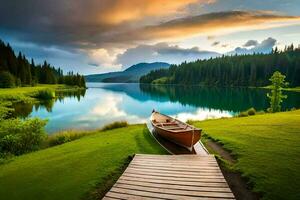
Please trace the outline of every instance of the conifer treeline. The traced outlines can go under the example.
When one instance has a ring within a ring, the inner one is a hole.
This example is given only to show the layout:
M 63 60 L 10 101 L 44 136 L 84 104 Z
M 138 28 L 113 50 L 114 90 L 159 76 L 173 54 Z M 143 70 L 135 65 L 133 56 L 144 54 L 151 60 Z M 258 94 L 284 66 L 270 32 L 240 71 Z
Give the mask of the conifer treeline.
M 143 83 L 152 83 L 154 82 L 166 84 L 204 85 L 219 86 L 265 86 L 270 84 L 269 79 L 274 71 L 279 71 L 286 76 L 286 79 L 291 87 L 300 86 L 300 47 L 296 48 L 292 45 L 286 47 L 284 51 L 278 51 L 276 47 L 271 53 L 267 54 L 240 55 L 228 56 L 224 56 L 212 59 L 204 60 L 199 60 L 187 63 L 185 62 L 179 65 L 171 65 L 169 69 L 162 69 L 150 72 L 146 75 L 141 77 L 140 82 Z
M 30 63 L 25 56 L 20 52 L 17 57 L 9 44 L 5 44 L 4 42 L 0 40 L 0 83 L 0 87 L 8 87 L 26 85 L 34 85 L 38 83 L 47 84 L 59 84 L 76 85 L 80 87 L 85 87 L 85 82 L 84 77 L 78 74 L 73 74 L 73 72 L 69 72 L 67 75 L 63 75 L 63 71 L 59 68 L 57 69 L 52 66 L 45 61 L 42 65 L 35 65 L 33 58 Z

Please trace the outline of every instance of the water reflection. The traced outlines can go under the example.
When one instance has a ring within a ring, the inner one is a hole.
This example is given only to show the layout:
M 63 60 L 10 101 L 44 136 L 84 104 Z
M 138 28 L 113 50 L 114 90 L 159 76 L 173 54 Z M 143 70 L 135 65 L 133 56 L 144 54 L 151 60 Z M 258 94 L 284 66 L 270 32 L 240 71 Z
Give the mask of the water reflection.
M 55 104 L 57 101 L 61 102 L 65 99 L 63 98 L 76 98 L 78 101 L 79 102 L 85 95 L 86 90 L 79 90 L 75 91 L 59 91 L 55 92 L 56 97 L 55 99 L 45 100 L 37 102 L 31 103 L 18 102 L 13 104 L 14 111 L 13 114 L 15 117 L 26 118 L 33 112 L 33 109 L 36 112 L 41 109 L 45 109 L 48 112 L 52 112 L 52 109 Z
M 163 113 L 176 117 L 184 121 L 191 119 L 201 120 L 211 118 L 228 117 L 232 116 L 237 112 L 248 109 L 250 107 L 254 107 L 258 110 L 265 109 L 269 106 L 265 90 L 244 89 L 236 88 L 206 88 L 194 87 L 149 85 L 129 84 L 93 83 L 88 85 L 89 89 L 84 93 L 74 93 L 58 95 L 58 98 L 52 101 L 33 105 L 23 104 L 15 104 L 16 113 L 20 116 L 25 117 L 29 116 L 50 119 L 45 129 L 50 133 L 67 129 L 96 129 L 114 121 L 126 120 L 130 123 L 143 123 L 147 121 L 152 109 L 156 109 Z M 283 108 L 300 107 L 300 93 L 289 93 Z
M 263 89 L 235 88 L 222 88 L 210 87 L 188 86 L 170 86 L 157 85 L 141 84 L 140 87 L 141 91 L 148 94 L 154 98 L 167 101 L 175 102 L 179 102 L 183 105 L 192 105 L 198 107 L 213 108 L 213 109 L 230 111 L 237 112 L 245 110 L 253 106 L 257 110 L 265 110 L 269 105 L 269 101 L 266 96 L 268 91 Z M 294 107 L 300 107 L 299 97 L 300 95 L 299 93 L 291 92 L 284 92 L 288 95 L 288 99 L 284 100 L 283 107 L 282 105 L 283 110 L 290 109 Z

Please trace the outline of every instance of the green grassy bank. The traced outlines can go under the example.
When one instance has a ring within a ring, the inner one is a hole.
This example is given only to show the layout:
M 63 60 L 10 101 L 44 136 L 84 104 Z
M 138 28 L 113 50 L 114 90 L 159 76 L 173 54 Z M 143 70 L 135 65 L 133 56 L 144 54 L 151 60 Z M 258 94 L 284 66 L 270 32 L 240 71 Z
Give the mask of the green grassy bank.
M 31 87 L 27 87 L 5 88 L 0 88 L 0 119 L 2 115 L 3 116 L 7 115 L 7 113 L 12 112 L 12 104 L 15 103 L 21 102 L 28 103 L 35 103 L 40 101 L 47 100 L 54 98 L 56 98 L 67 93 L 74 92 L 82 91 L 86 88 L 81 88 L 77 86 L 71 86 L 60 84 L 38 84 L 38 85 Z
M 248 178 L 250 183 L 254 187 L 254 191 L 259 192 L 263 194 L 263 199 L 300 199 L 300 161 L 299 157 L 300 153 L 300 110 L 295 111 L 285 112 L 280 113 L 260 115 L 248 117 L 211 120 L 193 123 L 198 127 L 201 127 L 207 136 L 224 144 L 225 149 L 229 150 L 237 158 L 237 162 L 233 167 L 243 173 L 241 174 Z
M 75 91 L 81 88 L 77 87 L 78 86 L 69 86 L 61 84 L 38 84 L 38 85 L 31 87 L 27 87 L 7 88 L 0 88 L 0 99 L 15 100 L 13 99 L 17 100 L 20 99 L 20 100 L 24 99 L 29 98 L 37 92 L 42 90 L 46 90 L 49 89 L 53 91 Z
M 145 125 L 132 125 L 125 128 L 121 128 L 108 131 L 99 131 L 93 135 L 84 137 L 78 140 L 54 147 L 20 156 L 14 158 L 11 162 L 0 165 L 0 197 L 4 199 L 16 200 L 25 199 L 49 199 L 53 200 L 58 199 L 72 200 L 87 197 L 89 193 L 93 193 L 93 191 L 96 186 L 100 187 L 100 193 L 111 186 L 111 181 L 107 184 L 107 180 L 116 180 L 122 172 L 121 168 L 127 160 L 128 156 L 138 153 L 161 154 L 166 154 L 165 150 L 161 148 L 151 136 L 148 131 Z

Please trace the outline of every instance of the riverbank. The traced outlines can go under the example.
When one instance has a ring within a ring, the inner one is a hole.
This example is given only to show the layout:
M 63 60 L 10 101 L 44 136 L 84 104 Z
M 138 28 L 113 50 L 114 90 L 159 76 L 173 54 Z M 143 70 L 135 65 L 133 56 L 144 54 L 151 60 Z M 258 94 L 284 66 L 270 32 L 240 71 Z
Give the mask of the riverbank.
M 0 88 L 0 98 L 3 99 L 17 99 L 22 95 L 24 95 L 26 97 L 31 97 L 34 93 L 38 91 L 50 89 L 49 90 L 60 92 L 63 91 L 76 91 L 81 89 L 85 89 L 86 88 L 81 88 L 77 86 L 70 86 L 62 84 L 39 84 L 35 86 L 26 87 L 6 88 Z
M 12 104 L 21 102 L 24 103 L 35 103 L 46 99 L 40 99 L 38 95 L 39 91 L 49 91 L 54 93 L 53 99 L 60 95 L 64 93 L 82 91 L 80 90 L 84 90 L 87 88 L 81 88 L 77 86 L 71 86 L 60 84 L 38 84 L 38 85 L 30 87 L 26 87 L 6 88 L 0 88 L 0 114 L 1 116 L 8 112 L 12 112 Z
M 232 170 L 240 172 L 245 179 L 252 188 L 254 192 L 260 193 L 264 199 L 300 199 L 298 191 L 300 187 L 300 161 L 298 158 L 300 151 L 299 145 L 300 141 L 299 132 L 300 134 L 300 110 L 295 111 L 285 112 L 272 114 L 268 114 L 239 118 L 233 118 L 210 120 L 198 122 L 194 122 L 194 125 L 203 129 L 205 133 L 203 139 L 207 138 L 219 143 L 227 150 L 236 161 L 229 165 Z
M 52 199 L 50 200 L 59 199 L 96 199 L 102 196 L 113 184 L 121 174 L 130 160 L 128 157 L 137 153 L 160 154 L 168 154 L 156 142 L 149 133 L 145 125 L 131 125 L 125 128 L 121 128 L 107 131 L 99 131 L 89 136 L 58 146 L 16 157 L 10 162 L 0 166 L 0 196 L 5 199 Z
M 105 131 L 96 131 L 81 138 L 71 142 L 15 157 L 8 162 L 0 165 L 0 196 L 8 199 L 100 199 L 122 173 L 129 161 L 131 156 L 136 153 L 167 154 L 167 152 L 159 146 L 149 133 L 145 125 L 130 125 L 126 127 Z M 262 195 L 264 199 L 299 199 L 297 191 L 300 185 L 300 161 L 296 158 L 300 153 L 299 145 L 300 141 L 300 110 L 293 111 L 271 114 L 266 114 L 248 117 L 219 119 L 194 122 L 195 125 L 203 129 L 205 133 L 202 140 L 204 144 L 209 139 L 219 143 L 231 154 L 233 161 L 225 164 L 232 170 L 241 173 L 248 186 L 251 186 L 253 191 Z M 207 148 L 218 155 L 218 151 L 212 151 L 207 144 Z

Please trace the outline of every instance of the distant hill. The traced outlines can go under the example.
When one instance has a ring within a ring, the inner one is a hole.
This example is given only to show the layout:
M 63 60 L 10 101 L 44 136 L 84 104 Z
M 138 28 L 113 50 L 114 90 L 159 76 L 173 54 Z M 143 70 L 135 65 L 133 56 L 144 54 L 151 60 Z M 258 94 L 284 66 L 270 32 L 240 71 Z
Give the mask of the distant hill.
M 86 83 L 87 82 L 116 82 L 120 83 L 131 82 L 139 82 L 139 78 L 144 75 L 150 72 L 150 71 L 165 68 L 169 68 L 170 64 L 162 62 L 156 62 L 152 63 L 140 63 L 132 66 L 123 71 L 117 72 L 113 72 L 101 74 L 97 74 L 89 75 L 85 76 Z

